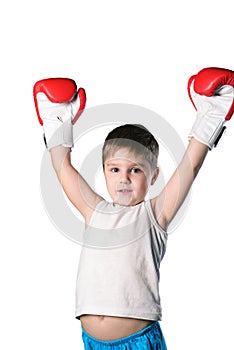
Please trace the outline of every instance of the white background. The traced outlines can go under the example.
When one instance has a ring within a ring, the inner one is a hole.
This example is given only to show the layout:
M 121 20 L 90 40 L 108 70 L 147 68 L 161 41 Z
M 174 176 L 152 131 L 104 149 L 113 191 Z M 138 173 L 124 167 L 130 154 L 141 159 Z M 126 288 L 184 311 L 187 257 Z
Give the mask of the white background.
M 37 121 L 32 96 L 32 87 L 37 80 L 52 76 L 64 76 L 73 78 L 86 89 L 88 98 L 87 107 L 115 102 L 136 104 L 153 110 L 165 118 L 176 130 L 186 144 L 188 133 L 195 117 L 195 112 L 187 96 L 186 86 L 188 78 L 204 67 L 215 66 L 234 69 L 233 30 L 233 0 L 181 1 L 106 1 L 43 0 L 37 1 L 6 1 L 0 10 L 1 42 L 1 160 L 1 221 L 0 252 L 1 286 L 0 310 L 1 328 L 0 347 L 5 350 L 12 349 L 70 349 L 82 349 L 79 322 L 74 318 L 75 298 L 75 283 L 80 247 L 59 233 L 51 222 L 44 209 L 40 193 L 40 168 L 44 147 L 41 128 Z M 218 148 L 210 153 L 193 187 L 192 200 L 184 220 L 174 233 L 170 235 L 167 253 L 161 269 L 161 292 L 163 311 L 162 326 L 169 350 L 221 349 L 230 350 L 234 348 L 233 332 L 234 294 L 233 273 L 233 207 L 232 202 L 234 193 L 233 178 L 234 123 L 231 119 L 227 131 Z

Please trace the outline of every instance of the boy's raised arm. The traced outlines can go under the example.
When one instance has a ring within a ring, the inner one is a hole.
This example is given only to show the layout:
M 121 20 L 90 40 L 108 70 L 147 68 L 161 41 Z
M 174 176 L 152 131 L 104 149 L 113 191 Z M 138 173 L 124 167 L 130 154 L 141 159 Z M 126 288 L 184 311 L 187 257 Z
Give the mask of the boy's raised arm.
M 96 205 L 102 198 L 95 193 L 72 165 L 70 155 L 70 150 L 73 145 L 73 126 L 85 107 L 86 99 L 85 91 L 81 88 L 77 90 L 76 84 L 73 80 L 66 78 L 49 78 L 37 82 L 34 86 L 33 93 L 38 119 L 44 130 L 44 138 L 47 149 L 50 151 L 53 166 L 60 182 L 67 196 L 76 208 L 78 209 L 85 219 L 87 224 Z
M 166 231 L 168 226 L 174 217 L 184 201 L 191 187 L 193 182 L 201 167 L 206 156 L 208 151 L 208 147 L 198 141 L 194 138 L 192 138 L 181 161 L 166 185 L 162 191 L 157 197 L 152 200 L 152 206 L 154 210 L 156 218 L 161 227 Z
M 225 124 L 231 118 L 234 111 L 234 72 L 227 69 L 217 68 L 205 68 L 196 75 L 189 78 L 188 87 L 189 96 L 197 112 L 197 117 L 191 131 L 189 136 L 190 142 L 180 163 L 172 176 L 159 196 L 152 200 L 152 205 L 157 219 L 162 228 L 166 229 L 176 214 L 187 195 L 198 172 L 201 167 L 209 149 L 211 150 L 218 142 L 225 128 Z

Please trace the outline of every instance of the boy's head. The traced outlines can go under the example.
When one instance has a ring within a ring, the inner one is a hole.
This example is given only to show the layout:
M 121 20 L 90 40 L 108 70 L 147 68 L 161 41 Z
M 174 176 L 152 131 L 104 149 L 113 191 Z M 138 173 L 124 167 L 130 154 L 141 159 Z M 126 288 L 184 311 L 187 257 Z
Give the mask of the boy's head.
M 106 137 L 102 152 L 102 161 L 104 167 L 105 160 L 119 148 L 128 148 L 133 154 L 138 155 L 142 155 L 148 162 L 153 170 L 157 168 L 157 164 L 159 149 L 159 145 L 157 141 L 151 133 L 144 126 L 137 124 L 126 124 L 118 127 L 112 130 Z
M 108 191 L 114 202 L 124 205 L 134 205 L 142 201 L 147 193 L 150 185 L 154 183 L 158 175 L 157 158 L 158 160 L 159 147 L 158 143 L 154 137 L 144 126 L 136 124 L 127 124 L 118 127 L 111 131 L 107 136 L 104 143 L 102 155 L 103 167 Z

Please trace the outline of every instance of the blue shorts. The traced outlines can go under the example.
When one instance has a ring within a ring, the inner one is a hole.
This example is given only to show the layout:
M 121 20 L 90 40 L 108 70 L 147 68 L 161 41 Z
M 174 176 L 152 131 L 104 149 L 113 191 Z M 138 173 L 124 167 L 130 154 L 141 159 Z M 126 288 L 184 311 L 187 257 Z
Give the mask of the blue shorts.
M 146 349 L 153 350 L 167 350 L 166 344 L 158 321 L 155 322 L 148 326 L 142 330 L 130 336 L 119 339 L 112 341 L 104 341 L 96 339 L 87 334 L 82 327 L 82 336 L 85 350 L 148 350 Z

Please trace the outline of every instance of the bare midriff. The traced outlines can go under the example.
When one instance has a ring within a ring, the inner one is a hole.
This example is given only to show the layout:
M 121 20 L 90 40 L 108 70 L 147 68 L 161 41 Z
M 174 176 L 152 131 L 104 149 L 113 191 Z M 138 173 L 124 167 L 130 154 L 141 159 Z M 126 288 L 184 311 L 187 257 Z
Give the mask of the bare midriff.
M 91 336 L 99 340 L 108 341 L 116 340 L 122 338 L 129 336 L 140 331 L 155 321 L 149 320 L 145 320 L 132 318 L 118 317 L 109 316 L 89 315 L 81 315 L 80 319 L 82 326 L 87 333 Z

